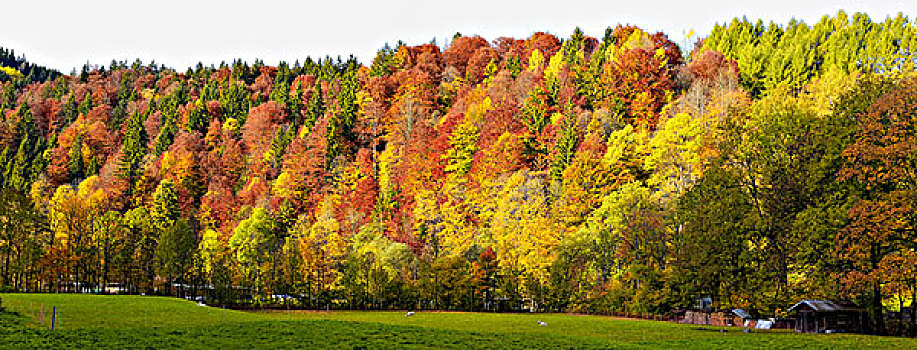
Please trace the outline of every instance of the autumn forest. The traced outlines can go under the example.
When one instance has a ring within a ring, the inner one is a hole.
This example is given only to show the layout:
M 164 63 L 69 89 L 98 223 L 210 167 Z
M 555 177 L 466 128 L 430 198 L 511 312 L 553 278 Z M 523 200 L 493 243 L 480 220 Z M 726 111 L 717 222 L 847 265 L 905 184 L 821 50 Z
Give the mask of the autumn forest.
M 868 310 L 875 333 L 916 332 L 917 319 L 886 321 L 885 313 L 917 305 L 917 26 L 903 15 L 882 20 L 840 12 L 812 24 L 795 21 L 780 24 L 732 18 L 685 44 L 631 25 L 611 26 L 598 38 L 577 30 L 566 35 L 537 32 L 526 38 L 485 38 L 457 33 L 448 43 L 385 45 L 370 62 L 328 57 L 269 65 L 260 62 L 202 63 L 183 72 L 153 63 L 115 61 L 63 74 L 0 49 L 0 291 L 101 292 L 197 297 L 211 304 L 320 309 L 423 309 L 493 311 L 543 311 L 661 315 L 709 300 L 715 308 L 740 307 L 773 318 L 801 299 L 849 300 Z

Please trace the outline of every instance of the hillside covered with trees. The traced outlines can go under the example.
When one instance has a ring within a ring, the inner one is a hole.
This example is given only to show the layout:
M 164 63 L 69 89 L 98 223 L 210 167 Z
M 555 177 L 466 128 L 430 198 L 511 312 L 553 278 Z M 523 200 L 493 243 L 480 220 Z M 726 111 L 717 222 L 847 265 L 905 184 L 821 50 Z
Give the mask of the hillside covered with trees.
M 61 75 L 58 71 L 34 64 L 29 62 L 22 56 L 17 57 L 15 51 L 5 49 L 0 46 L 0 82 L 10 82 L 14 81 L 23 84 L 46 81 L 54 79 Z
M 290 295 L 307 308 L 508 310 L 527 305 L 550 311 L 663 314 L 709 296 L 716 307 L 740 307 L 775 316 L 801 298 L 850 299 L 871 310 L 874 330 L 885 333 L 882 311 L 917 303 L 917 78 L 914 74 L 917 27 L 904 15 L 880 21 L 840 12 L 811 25 L 795 21 L 780 25 L 736 19 L 718 26 L 692 48 L 679 47 L 663 33 L 650 33 L 633 26 L 610 27 L 601 38 L 576 31 L 567 38 L 541 32 L 519 39 L 456 35 L 447 45 L 385 46 L 370 63 L 330 58 L 267 66 L 257 61 L 194 67 L 185 71 L 124 61 L 66 76 L 44 72 L 3 79 L 0 89 L 0 287 L 18 291 L 70 291 L 117 282 L 128 293 L 203 294 L 219 302 L 270 303 L 272 295 Z

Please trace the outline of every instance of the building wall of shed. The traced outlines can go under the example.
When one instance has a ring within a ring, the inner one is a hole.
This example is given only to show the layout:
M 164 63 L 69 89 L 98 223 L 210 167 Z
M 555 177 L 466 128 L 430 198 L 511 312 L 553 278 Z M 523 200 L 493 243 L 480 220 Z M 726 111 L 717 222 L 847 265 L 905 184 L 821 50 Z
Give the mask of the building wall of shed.
M 710 324 L 710 316 L 708 313 L 700 311 L 686 311 L 684 318 L 680 320 L 680 323 L 687 324 L 705 325 Z
M 800 311 L 797 317 L 796 332 L 820 333 L 828 330 L 850 332 L 863 332 L 862 324 L 863 316 L 860 312 L 824 312 Z
M 714 326 L 726 327 L 727 326 L 741 326 L 744 322 L 741 318 L 730 313 L 719 312 L 715 312 L 710 315 L 710 324 Z

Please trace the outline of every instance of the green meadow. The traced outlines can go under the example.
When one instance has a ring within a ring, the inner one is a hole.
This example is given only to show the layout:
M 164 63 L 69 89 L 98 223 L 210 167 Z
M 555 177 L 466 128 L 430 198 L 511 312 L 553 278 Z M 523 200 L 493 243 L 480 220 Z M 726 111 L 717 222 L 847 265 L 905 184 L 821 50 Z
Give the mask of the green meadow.
M 303 311 L 275 312 L 246 312 L 199 306 L 193 302 L 171 298 L 136 296 L 107 296 L 64 294 L 3 294 L 2 299 L 7 312 L 0 317 L 0 347 L 5 348 L 359 348 L 632 348 L 708 349 L 713 348 L 746 349 L 801 348 L 848 349 L 917 348 L 917 340 L 911 339 L 843 334 L 798 334 L 784 331 L 743 333 L 739 328 L 700 330 L 698 326 L 673 324 L 669 322 L 619 319 L 607 317 L 560 314 L 502 314 L 435 312 L 418 312 L 413 316 L 405 316 L 405 312 L 325 312 Z M 52 307 L 57 309 L 54 331 L 50 329 Z

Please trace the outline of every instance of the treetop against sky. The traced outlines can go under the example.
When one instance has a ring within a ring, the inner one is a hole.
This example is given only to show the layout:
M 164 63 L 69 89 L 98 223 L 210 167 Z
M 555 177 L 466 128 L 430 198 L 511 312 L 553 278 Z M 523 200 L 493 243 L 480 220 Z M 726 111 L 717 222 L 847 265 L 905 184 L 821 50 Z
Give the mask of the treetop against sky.
M 385 43 L 394 44 L 400 40 L 413 45 L 436 40 L 442 46 L 457 32 L 469 35 L 480 35 L 490 40 L 503 36 L 522 38 L 540 30 L 564 37 L 580 26 L 588 35 L 600 37 L 606 27 L 632 23 L 649 31 L 663 31 L 679 44 L 684 45 L 709 32 L 714 25 L 738 17 L 785 23 L 794 17 L 812 25 L 825 15 L 833 15 L 841 8 L 849 13 L 865 12 L 878 22 L 897 13 L 917 13 L 917 4 L 905 1 L 797 1 L 787 0 L 765 1 L 562 1 L 498 1 L 472 0 L 459 3 L 415 0 L 341 2 L 337 1 L 293 2 L 274 0 L 247 2 L 165 0 L 142 4 L 108 0 L 76 2 L 61 1 L 51 5 L 41 2 L 19 1 L 3 5 L 3 12 L 10 14 L 0 24 L 0 45 L 27 54 L 30 61 L 66 72 L 85 63 L 108 64 L 112 59 L 154 61 L 182 70 L 199 62 L 209 65 L 240 58 L 250 62 L 260 58 L 269 64 L 311 57 L 355 55 L 361 62 L 368 63 Z M 686 38 L 693 30 L 694 36 Z

